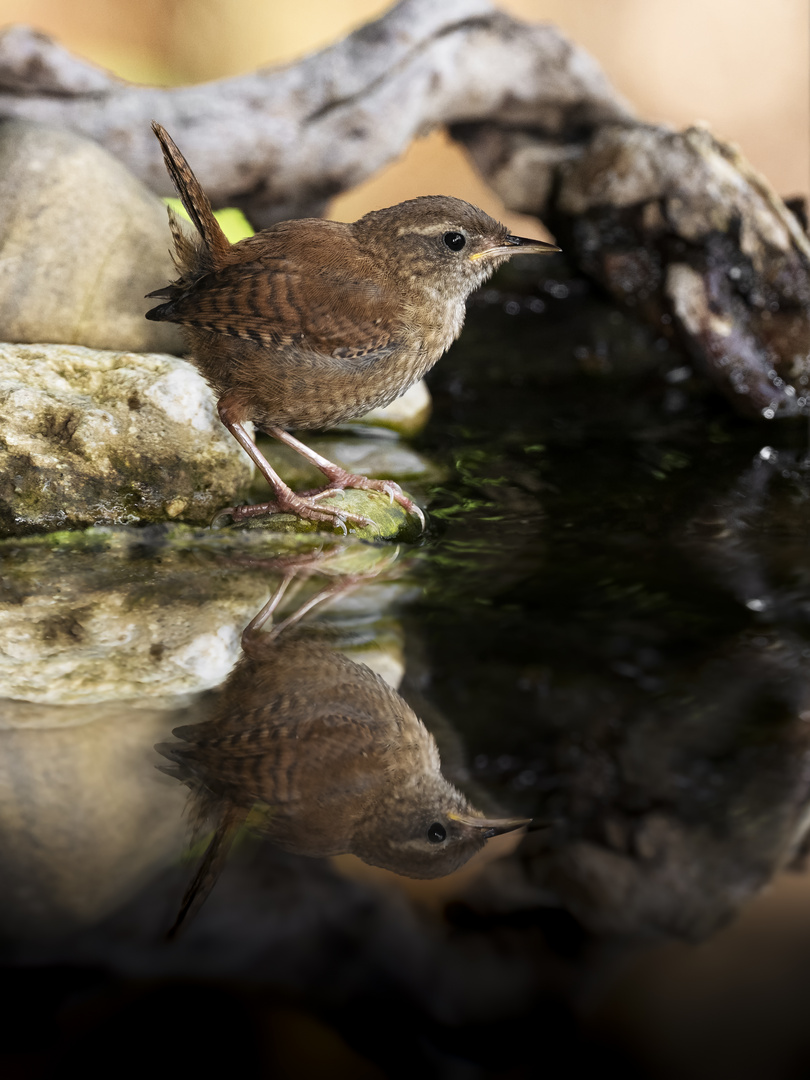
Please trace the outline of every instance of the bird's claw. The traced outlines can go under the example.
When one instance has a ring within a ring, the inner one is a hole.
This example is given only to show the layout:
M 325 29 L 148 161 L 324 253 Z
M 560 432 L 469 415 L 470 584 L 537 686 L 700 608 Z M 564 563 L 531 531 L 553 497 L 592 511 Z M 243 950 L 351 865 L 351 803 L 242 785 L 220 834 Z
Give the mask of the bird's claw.
M 338 496 L 345 500 L 345 490 L 341 487 L 327 486 L 321 489 L 303 493 L 303 496 L 312 500 L 321 499 L 330 496 Z
M 420 507 L 416 504 L 412 503 L 410 510 L 418 519 L 420 521 L 421 531 L 424 532 L 426 528 L 426 518 L 424 513 Z
M 353 488 L 381 493 L 388 496 L 390 506 L 397 502 L 407 513 L 412 514 L 419 520 L 421 531 L 426 531 L 426 518 L 421 508 L 404 494 L 400 485 L 393 480 L 377 480 L 342 472 L 338 475 L 334 476 L 330 484 L 323 488 L 315 491 L 305 493 L 306 497 L 315 500 L 338 494 L 345 499 L 345 488 Z M 366 524 L 374 524 L 366 518 Z
M 234 516 L 237 509 L 238 508 L 229 506 L 216 512 L 209 522 L 209 527 L 213 528 L 220 517 L 230 516 Z
M 336 484 L 317 491 L 298 494 L 281 492 L 276 501 L 255 505 L 231 506 L 221 509 L 211 520 L 212 527 L 219 518 L 230 515 L 234 523 L 240 523 L 251 518 L 276 513 L 288 513 L 304 519 L 331 525 L 342 532 L 343 536 L 348 535 L 349 525 L 362 528 L 374 528 L 377 524 L 374 520 L 363 515 L 353 513 L 341 508 L 316 505 L 318 500 L 335 494 L 345 499 L 344 487 Z M 388 494 L 392 504 L 398 500 L 408 512 L 413 511 L 418 517 L 424 530 L 426 521 L 420 509 L 403 495 L 398 485 L 390 480 L 371 488 Z
M 405 509 L 407 513 L 412 514 L 418 518 L 422 531 L 426 530 L 426 519 L 424 514 L 420 507 L 412 500 L 405 496 L 399 484 L 393 481 L 386 481 L 377 489 L 382 492 L 388 494 L 391 506 L 395 501 Z

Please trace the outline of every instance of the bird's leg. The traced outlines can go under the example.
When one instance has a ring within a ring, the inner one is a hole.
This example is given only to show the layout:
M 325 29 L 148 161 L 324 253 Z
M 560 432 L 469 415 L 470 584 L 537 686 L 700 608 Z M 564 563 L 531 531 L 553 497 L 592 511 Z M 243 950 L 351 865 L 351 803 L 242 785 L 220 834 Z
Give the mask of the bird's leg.
M 243 639 L 259 632 L 269 618 L 270 620 L 292 582 L 298 574 L 298 568 L 294 567 L 287 571 L 273 594 L 260 610 L 251 620 L 243 632 Z
M 325 586 L 303 603 L 291 614 L 262 636 L 270 640 L 277 638 L 280 634 L 300 621 L 314 609 L 340 596 L 345 595 L 375 576 L 379 571 L 371 573 L 361 573 L 345 576 Z M 259 633 L 261 628 L 272 615 L 278 604 L 277 594 L 274 595 L 251 621 L 243 632 L 242 639 L 243 646 Z
M 353 580 L 347 581 L 340 581 L 327 585 L 297 608 L 294 612 L 264 635 L 271 639 L 278 637 L 281 633 L 297 623 L 306 615 L 315 608 L 348 591 L 361 582 Z
M 315 608 L 339 596 L 344 595 L 359 586 L 375 578 L 381 573 L 390 569 L 397 561 L 400 555 L 400 548 L 398 544 L 391 556 L 384 565 L 350 575 L 342 575 L 336 580 L 323 587 L 300 606 L 289 616 L 267 633 L 260 632 L 268 620 L 272 623 L 274 614 L 293 580 L 300 574 L 310 576 L 313 572 L 317 573 L 317 567 L 305 566 L 303 562 L 294 563 L 286 570 L 283 578 L 270 598 L 248 624 L 242 635 L 242 645 L 247 653 L 252 642 L 260 638 L 271 640 L 296 623 Z
M 283 429 L 275 426 L 269 426 L 264 429 L 266 433 L 292 448 L 321 471 L 330 482 L 326 487 L 306 494 L 311 499 L 318 499 L 335 492 L 350 488 L 379 491 L 387 494 L 392 502 L 396 501 L 408 512 L 418 517 L 424 530 L 426 522 L 423 512 L 415 503 L 404 495 L 399 485 L 393 481 L 370 478 L 349 472 L 321 455 Z
M 308 520 L 327 522 L 346 530 L 346 522 L 364 527 L 374 524 L 369 518 L 330 507 L 318 505 L 311 497 L 297 495 L 280 477 L 261 453 L 241 422 L 230 415 L 227 401 L 223 397 L 218 406 L 220 418 L 225 426 L 248 454 L 274 491 L 275 501 L 257 505 L 228 508 L 225 512 L 229 513 L 235 522 L 242 521 L 248 518 L 273 513 L 291 513 Z

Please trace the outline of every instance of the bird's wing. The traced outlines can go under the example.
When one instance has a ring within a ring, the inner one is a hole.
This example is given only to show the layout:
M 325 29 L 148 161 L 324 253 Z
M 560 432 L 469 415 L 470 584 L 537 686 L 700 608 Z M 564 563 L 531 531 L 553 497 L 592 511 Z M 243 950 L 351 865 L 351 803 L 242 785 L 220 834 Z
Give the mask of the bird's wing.
M 150 312 L 151 317 L 248 340 L 272 349 L 298 344 L 318 353 L 343 358 L 366 356 L 384 351 L 397 343 L 397 301 L 393 290 L 382 284 L 379 276 L 369 277 L 362 262 L 332 258 L 318 263 L 317 251 L 269 250 L 201 277 L 192 286 L 178 287 L 169 301 Z
M 259 800 L 272 804 L 290 804 L 303 796 L 298 786 L 302 774 L 322 774 L 324 788 L 337 781 L 345 788 L 365 786 L 373 761 L 386 750 L 385 725 L 365 710 L 322 703 L 310 709 L 306 720 L 289 721 L 245 718 L 236 730 L 223 732 L 203 724 L 177 729 L 174 734 L 194 741 L 163 744 L 160 751 L 177 763 L 176 775 L 181 779 L 194 777 L 207 788 L 242 803 Z M 353 768 L 362 759 L 362 767 Z

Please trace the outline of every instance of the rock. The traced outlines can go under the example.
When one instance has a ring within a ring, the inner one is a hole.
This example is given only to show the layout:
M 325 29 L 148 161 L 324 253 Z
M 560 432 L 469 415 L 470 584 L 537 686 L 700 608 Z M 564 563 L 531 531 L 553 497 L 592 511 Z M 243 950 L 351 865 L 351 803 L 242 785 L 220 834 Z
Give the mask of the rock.
M 19 536 L 52 529 L 179 520 L 192 524 L 209 524 L 218 511 L 245 498 L 254 467 L 219 421 L 210 390 L 192 364 L 168 355 L 110 352 L 63 345 L 0 345 L 0 423 L 5 436 L 0 447 L 0 533 Z M 427 472 L 429 466 L 417 455 L 392 439 L 339 439 L 337 461 L 375 476 L 403 478 Z M 420 530 L 417 519 L 377 493 L 349 492 L 340 503 L 375 520 L 374 527 L 353 531 L 365 538 L 415 539 Z M 323 482 L 322 474 L 301 471 L 302 458 L 273 443 L 270 459 L 293 485 L 314 486 Z M 284 533 L 334 530 L 285 515 L 277 515 L 251 525 Z M 253 485 L 256 500 L 270 497 L 264 481 Z M 335 442 L 324 442 L 331 452 Z M 376 446 L 382 454 L 368 453 Z
M 155 768 L 165 762 L 152 747 L 170 740 L 173 727 L 206 719 L 217 695 L 198 693 L 174 710 L 150 697 L 124 703 L 117 698 L 86 705 L 46 705 L 20 701 L 0 701 L 0 715 L 9 720 L 0 731 L 0 826 L 4 839 L 0 856 L 0 872 L 4 885 L 0 899 L 0 917 L 6 930 L 22 935 L 52 936 L 100 919 L 136 893 L 148 879 L 178 860 L 186 847 L 189 822 L 186 788 Z M 393 619 L 369 620 L 370 606 L 361 620 L 354 611 L 345 619 L 338 602 L 337 618 L 331 610 L 326 619 L 328 639 L 358 662 L 367 664 L 397 687 L 404 670 L 401 629 Z M 368 545 L 350 545 L 337 551 L 334 566 L 368 571 L 376 555 Z M 110 561 L 121 561 L 126 531 L 108 535 Z M 49 552 L 46 540 L 32 545 Z M 177 619 L 175 629 L 183 635 L 183 622 Z M 120 664 L 108 656 L 111 666 L 120 671 Z M 191 540 L 180 531 L 176 539 Z M 178 565 L 169 550 L 169 562 Z M 167 642 L 167 657 L 174 643 Z
M 169 518 L 207 525 L 216 511 L 237 499 L 250 482 L 252 465 L 218 420 L 210 390 L 193 366 L 172 356 L 96 351 L 76 346 L 52 345 L 0 345 L 0 424 L 3 434 L 0 450 L 0 530 L 11 536 L 57 528 L 159 521 Z
M 312 440 L 312 445 L 316 446 L 318 452 L 353 472 L 370 477 L 395 480 L 401 483 L 409 481 L 423 482 L 436 480 L 444 474 L 434 464 L 407 444 L 397 439 L 383 436 L 343 437 L 336 435 L 325 435 Z
M 85 345 L 93 348 L 159 352 L 182 352 L 182 340 L 177 326 L 145 321 L 144 314 L 153 303 L 143 297 L 176 276 L 169 253 L 170 239 L 165 205 L 119 162 L 97 144 L 71 132 L 24 121 L 7 120 L 0 124 L 0 340 L 22 343 L 50 342 Z
M 741 415 L 767 420 L 807 413 L 809 369 L 806 344 L 810 335 L 810 239 L 795 216 L 734 145 L 715 137 L 702 124 L 677 132 L 660 125 L 625 123 L 599 126 L 577 144 L 563 144 L 536 130 L 471 124 L 460 134 L 474 160 L 507 205 L 544 218 L 569 260 L 660 335 L 687 349 L 699 373 L 707 375 Z
M 299 575 L 276 616 L 283 619 L 326 585 L 351 578 L 358 586 L 329 603 L 329 620 L 347 649 L 368 650 L 380 645 L 390 658 L 379 657 L 389 672 L 400 649 L 391 629 L 376 629 L 381 613 L 403 594 L 392 570 L 397 549 L 358 542 L 351 537 L 333 541 L 320 535 L 278 535 L 265 530 L 198 530 L 175 524 L 144 529 L 118 528 L 56 533 L 0 543 L 3 572 L 0 591 L 0 729 L 72 726 L 100 718 L 97 702 L 129 702 L 135 709 L 171 709 L 223 681 L 239 656 L 241 631 L 273 593 L 284 574 L 297 565 Z
M 413 542 L 423 533 L 419 519 L 383 493 L 357 489 L 346 489 L 345 493 L 338 492 L 319 501 L 319 505 L 333 507 L 367 517 L 373 522 L 370 526 L 347 525 L 347 533 L 359 539 L 368 540 L 394 540 L 404 542 Z M 344 532 L 340 527 L 301 519 L 291 514 L 273 514 L 248 520 L 235 526 L 239 529 L 261 530 L 281 534 L 303 534 L 321 532 Z
M 181 786 L 154 768 L 160 759 L 152 748 L 155 742 L 167 738 L 175 718 L 163 711 L 133 708 L 110 702 L 106 706 L 106 714 L 78 727 L 51 726 L 51 730 L 0 730 L 0 827 L 4 840 L 0 857 L 0 873 L 3 881 L 0 914 L 5 933 L 54 937 L 74 927 L 95 923 L 131 897 L 161 870 L 175 863 L 184 849 L 188 825 L 183 816 L 185 793 Z
M 432 405 L 430 393 L 423 379 L 414 384 L 400 397 L 383 408 L 375 409 L 352 423 L 369 427 L 377 427 L 391 430 L 405 437 L 412 437 L 420 432 L 426 425 L 430 416 Z

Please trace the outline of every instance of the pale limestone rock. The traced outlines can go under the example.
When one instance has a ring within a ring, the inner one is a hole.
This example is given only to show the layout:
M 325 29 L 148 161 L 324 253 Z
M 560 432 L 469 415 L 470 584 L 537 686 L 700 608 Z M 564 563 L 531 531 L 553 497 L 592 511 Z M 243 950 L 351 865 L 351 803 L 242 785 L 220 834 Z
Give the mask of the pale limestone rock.
M 193 366 L 172 356 L 92 350 L 74 345 L 0 345 L 0 530 L 15 536 L 46 529 L 146 522 L 176 518 L 192 523 L 208 523 L 217 510 L 237 499 L 250 482 L 253 466 L 220 423 L 209 388 Z
M 108 702 L 102 715 L 98 708 L 93 722 L 75 726 L 50 725 L 50 730 L 0 730 L 0 829 L 4 838 L 0 858 L 0 917 L 7 933 L 57 935 L 72 927 L 94 923 L 122 904 L 160 870 L 176 861 L 186 845 L 187 824 L 183 816 L 185 793 L 181 786 L 156 770 L 159 758 L 152 745 L 168 737 L 175 718 L 166 712 L 122 706 L 119 702 Z
M 20 934 L 59 934 L 72 927 L 95 922 L 127 900 L 151 876 L 178 859 L 188 844 L 187 788 L 157 770 L 162 761 L 153 745 L 170 740 L 173 727 L 206 719 L 213 696 L 199 694 L 174 709 L 154 708 L 154 703 L 110 701 L 84 706 L 35 705 L 18 701 L 0 701 L 0 716 L 7 713 L 13 721 L 0 730 L 0 828 L 4 837 L 0 859 L 0 875 L 3 881 L 0 911 L 5 926 Z M 404 672 L 400 635 L 383 629 L 380 641 L 342 649 L 356 661 L 367 664 L 396 687 Z
M 302 561 L 300 579 L 290 588 L 277 616 L 281 621 L 326 585 L 348 578 L 361 583 L 329 604 L 329 619 L 335 631 L 346 620 L 346 647 L 394 680 L 401 676 L 401 636 L 396 626 L 381 623 L 380 613 L 402 598 L 404 586 L 388 575 L 398 558 L 397 548 L 377 547 L 348 538 L 333 542 L 319 536 L 279 536 L 265 530 L 194 530 L 178 524 L 147 529 L 99 529 L 26 538 L 0 545 L 4 570 L 0 606 L 0 729 L 75 725 L 99 719 L 99 704 L 110 700 L 133 708 L 173 710 L 192 696 L 221 684 L 239 657 L 241 632 L 270 597 L 296 558 Z
M 16 119 L 0 123 L 0 340 L 15 342 L 54 342 L 133 351 L 182 351 L 182 340 L 177 326 L 146 321 L 143 314 L 155 303 L 144 296 L 176 276 L 169 252 L 170 240 L 165 206 L 129 170 L 98 144 L 71 132 Z

